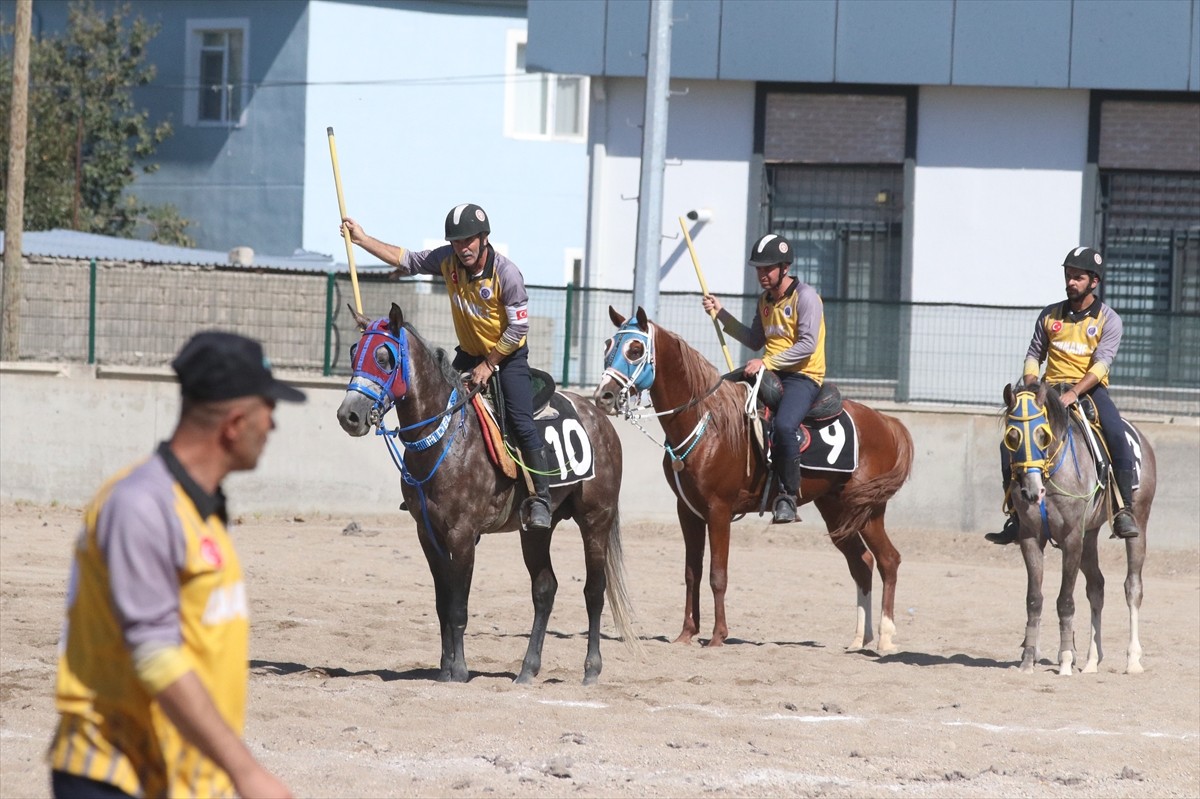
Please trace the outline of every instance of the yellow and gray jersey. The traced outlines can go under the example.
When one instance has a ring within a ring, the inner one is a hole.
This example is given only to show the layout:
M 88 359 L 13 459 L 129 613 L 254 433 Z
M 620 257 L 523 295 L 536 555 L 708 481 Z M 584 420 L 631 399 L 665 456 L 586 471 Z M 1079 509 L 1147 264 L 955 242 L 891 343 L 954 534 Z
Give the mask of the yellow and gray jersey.
M 1039 315 L 1025 360 L 1024 374 L 1036 376 L 1043 360 L 1046 364 L 1044 379 L 1053 383 L 1076 384 L 1087 372 L 1095 375 L 1103 386 L 1107 386 L 1112 365 L 1118 351 L 1123 332 L 1123 325 L 1119 315 L 1103 302 L 1095 300 L 1088 309 L 1077 313 L 1071 311 L 1069 301 L 1064 301 L 1046 307 Z
M 164 443 L 155 455 L 109 480 L 85 512 L 84 527 L 76 543 L 59 652 L 55 702 L 60 718 L 47 756 L 51 768 L 108 783 L 133 796 L 234 796 L 229 776 L 185 739 L 164 713 L 138 672 L 135 653 L 148 647 L 175 647 L 207 690 L 222 718 L 239 736 L 243 730 L 248 672 L 248 632 L 247 603 L 241 566 L 225 526 L 223 495 L 208 495 L 193 482 Z
M 480 275 L 472 277 L 460 264 L 450 244 L 432 250 L 416 251 L 402 250 L 399 266 L 401 273 L 439 275 L 443 276 L 451 301 L 453 321 L 460 348 L 471 356 L 484 356 L 494 348 L 505 357 L 524 345 L 528 331 L 528 297 L 522 275 L 514 263 L 488 245 L 484 269 Z
M 718 316 L 726 332 L 752 350 L 765 349 L 763 360 L 764 366 L 772 371 L 795 372 L 805 374 L 819 384 L 823 383 L 825 372 L 825 328 L 823 314 L 823 303 L 818 293 L 808 284 L 796 280 L 777 302 L 771 302 L 766 292 L 759 297 L 753 324 L 748 328 L 722 308 Z

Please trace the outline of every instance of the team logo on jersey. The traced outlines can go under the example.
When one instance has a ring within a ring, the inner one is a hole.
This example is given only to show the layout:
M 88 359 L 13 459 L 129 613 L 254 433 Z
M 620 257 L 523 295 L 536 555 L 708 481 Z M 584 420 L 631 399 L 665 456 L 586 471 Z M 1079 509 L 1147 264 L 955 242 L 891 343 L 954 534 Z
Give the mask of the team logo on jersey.
M 791 318 L 793 314 L 793 310 L 791 305 L 789 305 L 784 307 L 783 311 L 783 315 L 787 318 Z
M 1056 320 L 1051 324 L 1051 330 L 1053 333 L 1057 333 L 1061 331 L 1063 327 L 1063 322 Z
M 223 557 L 219 546 L 211 537 L 203 537 L 200 543 L 200 554 L 204 561 L 216 569 L 220 569 L 223 564 Z
M 458 282 L 458 272 L 457 268 L 452 269 L 451 278 L 452 283 L 457 284 Z
M 479 293 L 480 297 L 484 300 L 490 300 L 493 295 L 493 292 L 490 287 L 485 286 L 480 289 Z
M 1092 337 L 1096 335 L 1098 331 L 1096 325 L 1092 325 L 1087 328 L 1086 332 L 1087 336 Z

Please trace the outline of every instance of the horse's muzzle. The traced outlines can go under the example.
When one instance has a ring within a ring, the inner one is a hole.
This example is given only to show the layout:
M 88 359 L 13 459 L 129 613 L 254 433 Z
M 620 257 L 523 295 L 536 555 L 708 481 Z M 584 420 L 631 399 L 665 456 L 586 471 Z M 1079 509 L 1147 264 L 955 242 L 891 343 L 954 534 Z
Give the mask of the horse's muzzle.
M 617 414 L 617 409 L 616 405 L 617 397 L 615 392 L 605 384 L 601 384 L 595 391 L 593 395 L 593 400 L 597 407 L 603 412 L 608 415 L 613 416 Z

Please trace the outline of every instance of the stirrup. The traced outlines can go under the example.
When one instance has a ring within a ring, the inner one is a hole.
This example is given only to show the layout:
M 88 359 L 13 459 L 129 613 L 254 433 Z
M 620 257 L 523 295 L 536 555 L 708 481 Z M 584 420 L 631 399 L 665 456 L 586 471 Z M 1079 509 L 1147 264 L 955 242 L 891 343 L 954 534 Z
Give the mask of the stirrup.
M 985 539 L 993 543 L 1000 545 L 1005 545 L 1013 543 L 1018 539 L 1019 531 L 1019 522 L 1016 516 L 1012 515 L 1008 519 L 1000 532 L 985 534 Z
M 522 503 L 521 516 L 526 530 L 541 532 L 550 531 L 552 524 L 552 515 L 548 505 L 545 500 L 537 496 L 527 497 Z
M 1128 508 L 1124 508 L 1115 514 L 1111 522 L 1112 533 L 1111 538 L 1126 539 L 1132 539 L 1137 538 L 1140 534 L 1140 530 L 1132 513 Z
M 777 497 L 774 508 L 772 523 L 777 524 L 797 522 L 800 521 L 797 511 L 796 504 L 793 498 L 785 494 L 782 494 Z

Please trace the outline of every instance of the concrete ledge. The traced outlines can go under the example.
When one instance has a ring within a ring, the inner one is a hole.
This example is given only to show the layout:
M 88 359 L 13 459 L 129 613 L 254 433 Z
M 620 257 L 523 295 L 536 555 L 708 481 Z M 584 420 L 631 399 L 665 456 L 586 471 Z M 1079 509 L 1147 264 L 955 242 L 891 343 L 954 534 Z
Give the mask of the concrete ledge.
M 175 427 L 179 405 L 178 390 L 169 369 L 20 363 L 0 365 L 0 501 L 83 506 L 108 476 L 151 452 Z M 345 395 L 345 378 L 281 373 L 280 377 L 306 389 L 309 400 L 305 404 L 280 403 L 275 412 L 277 426 L 257 471 L 231 475 L 226 485 L 233 513 L 333 513 L 354 515 L 398 513 L 400 477 L 385 446 L 373 436 L 353 440 L 340 429 L 335 412 Z M 1001 427 L 997 413 L 954 407 L 912 406 L 873 402 L 868 404 L 900 419 L 909 429 L 916 449 L 912 477 L 888 506 L 888 526 L 897 529 L 974 534 L 998 529 L 1002 522 L 999 453 Z M 1200 422 L 1169 417 L 1138 421 L 1157 452 L 1159 486 L 1149 526 L 1151 549 L 1195 549 L 1200 515 Z M 662 470 L 663 438 L 658 422 L 646 421 L 646 435 L 624 419 L 612 420 L 622 442 L 624 469 L 620 502 L 623 518 L 676 523 L 676 502 Z M 819 514 L 810 510 L 803 525 L 820 530 Z M 47 420 L 68 420 L 67 424 L 48 424 Z

